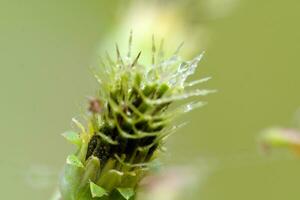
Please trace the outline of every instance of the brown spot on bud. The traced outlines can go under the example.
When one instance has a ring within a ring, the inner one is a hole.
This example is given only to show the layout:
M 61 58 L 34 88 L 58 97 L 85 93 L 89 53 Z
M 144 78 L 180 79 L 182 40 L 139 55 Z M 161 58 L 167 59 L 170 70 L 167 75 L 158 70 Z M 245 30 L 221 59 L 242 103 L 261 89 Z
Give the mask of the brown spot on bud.
M 102 103 L 99 99 L 92 97 L 93 98 L 89 98 L 89 110 L 90 112 L 95 114 L 97 113 L 101 113 L 103 108 Z

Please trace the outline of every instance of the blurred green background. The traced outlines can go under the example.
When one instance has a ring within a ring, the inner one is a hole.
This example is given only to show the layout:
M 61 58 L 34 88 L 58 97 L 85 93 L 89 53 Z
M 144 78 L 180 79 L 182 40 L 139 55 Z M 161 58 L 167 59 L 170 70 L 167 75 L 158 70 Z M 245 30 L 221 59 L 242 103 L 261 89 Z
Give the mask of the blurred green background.
M 180 165 L 193 164 L 199 171 L 201 179 L 191 199 L 219 200 L 252 199 L 293 200 L 299 199 L 300 167 L 299 159 L 292 156 L 275 156 L 267 157 L 260 154 L 257 147 L 256 138 L 261 130 L 272 125 L 294 126 L 293 116 L 300 105 L 300 96 L 297 87 L 300 83 L 299 35 L 300 2 L 295 0 L 278 1 L 244 0 L 128 1 L 121 0 L 57 1 L 28 1 L 0 0 L 0 7 L 0 130 L 1 134 L 0 157 L 0 177 L 1 199 L 22 199 L 35 200 L 48 199 L 55 188 L 58 175 L 66 156 L 72 149 L 59 134 L 71 128 L 71 118 L 79 116 L 86 107 L 87 96 L 95 94 L 97 86 L 90 69 L 104 49 L 109 49 L 114 46 L 115 41 L 122 43 L 127 41 L 129 30 L 133 29 L 135 37 L 134 50 L 150 48 L 152 33 L 165 38 L 167 48 L 172 50 L 183 40 L 186 44 L 183 49 L 183 55 L 189 59 L 205 49 L 205 57 L 194 77 L 212 76 L 213 80 L 202 86 L 219 89 L 218 93 L 204 98 L 210 104 L 185 116 L 190 123 L 171 138 L 168 144 L 169 149 L 165 160 L 171 165 Z

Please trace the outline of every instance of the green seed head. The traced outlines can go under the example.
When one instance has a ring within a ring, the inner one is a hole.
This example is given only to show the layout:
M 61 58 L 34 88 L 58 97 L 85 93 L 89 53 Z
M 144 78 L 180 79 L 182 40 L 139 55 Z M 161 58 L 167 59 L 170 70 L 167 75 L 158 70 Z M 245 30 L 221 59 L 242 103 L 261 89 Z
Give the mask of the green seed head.
M 131 36 L 129 41 L 129 51 L 123 59 L 116 45 L 116 61 L 107 55 L 106 60 L 102 62 L 100 69 L 95 75 L 100 85 L 98 96 L 90 100 L 88 120 L 88 127 L 84 128 L 79 122 L 75 121 L 81 130 L 80 134 L 70 132 L 65 134 L 66 138 L 79 147 L 76 154 L 68 157 L 61 183 L 61 190 L 64 200 L 72 199 L 90 199 L 97 197 L 112 199 L 113 195 L 119 195 L 125 199 L 134 198 L 134 192 L 141 179 L 146 175 L 150 165 L 160 152 L 167 137 L 181 125 L 170 126 L 170 122 L 180 114 L 190 111 L 205 104 L 201 101 L 191 102 L 174 108 L 173 103 L 194 96 L 203 96 L 215 91 L 202 89 L 193 89 L 196 84 L 209 80 L 209 77 L 187 83 L 187 78 L 193 74 L 203 54 L 189 61 L 183 61 L 178 55 L 178 51 L 168 59 L 164 59 L 162 47 L 157 52 L 153 39 L 152 56 L 152 61 L 150 65 L 139 64 L 140 52 L 135 57 L 131 57 Z

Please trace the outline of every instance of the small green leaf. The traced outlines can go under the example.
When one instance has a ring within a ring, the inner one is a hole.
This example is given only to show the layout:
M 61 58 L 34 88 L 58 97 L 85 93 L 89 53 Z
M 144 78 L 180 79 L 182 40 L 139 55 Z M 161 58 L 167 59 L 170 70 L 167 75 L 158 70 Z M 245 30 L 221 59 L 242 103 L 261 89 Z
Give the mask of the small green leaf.
M 90 182 L 90 187 L 91 193 L 93 198 L 97 197 L 101 197 L 107 195 L 108 195 L 108 194 L 105 189 L 99 186 L 92 182 Z
M 134 197 L 135 192 L 134 192 L 133 188 L 117 188 L 118 192 L 127 200 L 129 200 L 133 195 Z
M 64 133 L 61 135 L 69 141 L 69 142 L 78 146 L 82 145 L 81 144 L 81 139 L 79 134 L 75 132 L 71 131 L 68 131 Z
M 77 167 L 84 168 L 84 166 L 77 156 L 75 155 L 69 155 L 67 158 L 66 163 L 70 165 L 77 166 Z

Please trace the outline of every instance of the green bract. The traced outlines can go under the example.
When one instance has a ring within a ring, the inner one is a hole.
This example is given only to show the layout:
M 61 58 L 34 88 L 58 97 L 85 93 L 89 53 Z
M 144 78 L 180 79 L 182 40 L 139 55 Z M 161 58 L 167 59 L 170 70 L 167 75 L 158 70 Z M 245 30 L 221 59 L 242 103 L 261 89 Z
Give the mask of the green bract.
M 76 154 L 69 156 L 60 183 L 60 190 L 63 200 L 113 199 L 135 199 L 135 193 L 140 180 L 148 173 L 151 163 L 159 154 L 167 137 L 175 131 L 181 125 L 170 126 L 170 122 L 178 115 L 204 105 L 204 102 L 198 101 L 192 102 L 169 109 L 175 102 L 186 99 L 192 96 L 203 96 L 215 91 L 202 89 L 193 89 L 195 85 L 210 80 L 205 78 L 187 83 L 187 78 L 193 74 L 203 54 L 189 61 L 184 61 L 177 55 L 178 51 L 168 59 L 164 60 L 162 50 L 157 51 L 153 41 L 152 64 L 143 66 L 139 61 L 140 53 L 136 57 L 131 58 L 131 37 L 130 37 L 129 52 L 123 59 L 117 46 L 117 58 L 115 62 L 108 54 L 106 60 L 102 62 L 100 69 L 95 75 L 100 85 L 99 95 L 90 101 L 88 123 L 86 128 L 77 121 L 73 120 L 80 129 L 80 133 L 68 132 L 64 134 L 67 139 L 78 147 Z

